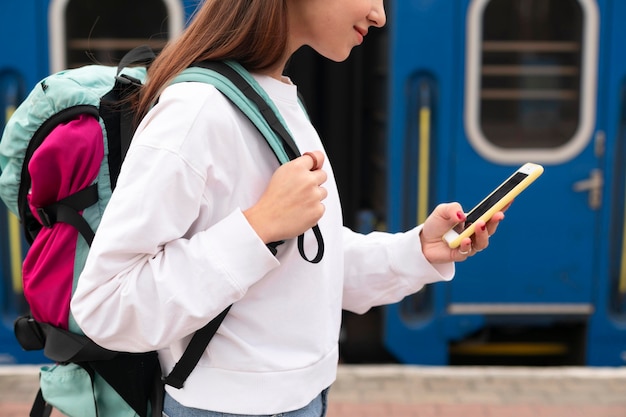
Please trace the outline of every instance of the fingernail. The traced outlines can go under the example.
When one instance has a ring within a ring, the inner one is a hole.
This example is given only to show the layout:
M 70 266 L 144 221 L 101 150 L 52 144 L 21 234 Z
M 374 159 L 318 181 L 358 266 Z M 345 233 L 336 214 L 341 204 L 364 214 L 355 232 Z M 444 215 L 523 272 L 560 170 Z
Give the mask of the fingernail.
M 481 226 L 481 230 L 484 231 L 486 230 L 486 225 L 482 225 L 484 226 Z
M 459 211 L 455 214 L 457 214 L 457 218 L 460 220 L 465 220 L 465 214 L 461 211 Z

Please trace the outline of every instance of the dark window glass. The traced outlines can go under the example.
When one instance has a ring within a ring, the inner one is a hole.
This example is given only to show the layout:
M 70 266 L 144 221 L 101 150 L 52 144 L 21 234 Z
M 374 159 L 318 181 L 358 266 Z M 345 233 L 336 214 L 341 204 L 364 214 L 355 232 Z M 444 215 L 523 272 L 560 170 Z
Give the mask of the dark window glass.
M 167 11 L 165 3 L 161 1 L 147 0 L 72 0 L 67 3 L 66 16 L 66 33 L 67 67 L 75 67 L 93 63 L 105 64 L 109 65 L 114 64 L 129 50 L 141 44 L 147 44 L 158 50 L 163 47 L 168 38 Z
M 480 105 L 480 124 L 485 137 L 496 146 L 502 148 L 552 148 L 562 146 L 574 136 L 579 124 L 583 33 L 583 11 L 577 0 L 492 0 L 485 6 L 483 22 Z

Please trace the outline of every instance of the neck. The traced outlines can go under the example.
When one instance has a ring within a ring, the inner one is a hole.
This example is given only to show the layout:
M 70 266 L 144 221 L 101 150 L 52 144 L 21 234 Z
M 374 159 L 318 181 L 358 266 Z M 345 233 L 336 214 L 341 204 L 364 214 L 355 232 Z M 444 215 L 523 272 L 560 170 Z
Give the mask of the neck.
M 286 64 L 286 61 L 282 61 L 273 67 L 261 72 L 264 76 L 265 75 L 269 76 L 279 81 L 286 83 L 288 83 L 288 79 L 283 75 Z

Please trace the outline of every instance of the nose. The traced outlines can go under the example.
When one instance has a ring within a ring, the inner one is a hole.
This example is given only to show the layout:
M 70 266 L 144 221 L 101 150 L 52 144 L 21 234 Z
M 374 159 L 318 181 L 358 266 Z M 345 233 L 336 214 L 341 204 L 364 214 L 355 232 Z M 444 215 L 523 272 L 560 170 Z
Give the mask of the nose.
M 384 7 L 383 0 L 374 0 L 372 8 L 369 15 L 368 14 L 368 19 L 371 25 L 379 28 L 383 27 L 386 23 L 386 16 Z

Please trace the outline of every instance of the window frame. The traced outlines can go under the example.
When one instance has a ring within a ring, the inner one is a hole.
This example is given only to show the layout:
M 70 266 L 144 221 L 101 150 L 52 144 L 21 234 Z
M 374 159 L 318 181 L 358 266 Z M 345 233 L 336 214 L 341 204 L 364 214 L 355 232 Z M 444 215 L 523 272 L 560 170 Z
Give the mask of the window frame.
M 580 120 L 574 135 L 564 145 L 553 148 L 504 148 L 494 145 L 483 133 L 481 123 L 481 81 L 483 20 L 485 8 L 491 0 L 472 0 L 468 7 L 467 20 L 465 100 L 464 117 L 465 129 L 469 142 L 478 153 L 486 159 L 498 163 L 521 163 L 529 161 L 557 164 L 570 160 L 580 153 L 590 141 L 595 127 L 599 37 L 599 12 L 595 0 L 577 0 L 581 6 L 583 15 L 581 83 L 579 103 L 580 109 Z
M 65 44 L 66 33 L 65 16 L 65 11 L 70 0 L 51 0 L 48 19 L 50 36 L 49 40 L 50 62 L 50 71 L 53 73 L 63 70 L 67 68 L 67 56 Z M 168 32 L 171 39 L 183 32 L 185 19 L 184 9 L 181 0 L 162 0 L 165 4 L 168 15 Z

